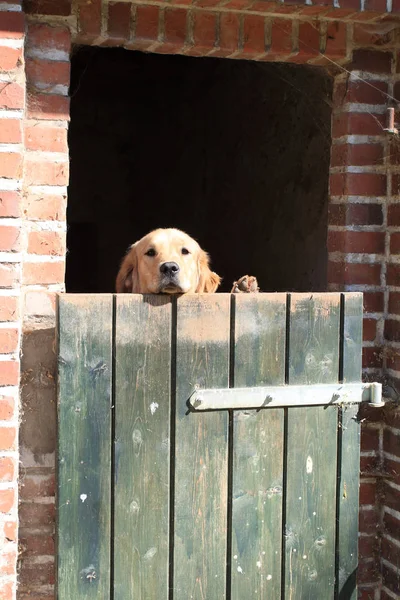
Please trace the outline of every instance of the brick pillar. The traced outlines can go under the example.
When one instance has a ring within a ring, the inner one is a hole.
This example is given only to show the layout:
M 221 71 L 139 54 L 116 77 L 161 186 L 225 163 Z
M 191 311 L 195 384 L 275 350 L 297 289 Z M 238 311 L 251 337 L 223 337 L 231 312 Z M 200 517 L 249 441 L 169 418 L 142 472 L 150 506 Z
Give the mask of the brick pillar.
M 19 0 L 17 0 L 0 11 L 0 599 L 11 600 L 16 597 L 17 529 L 18 424 L 18 389 L 20 368 L 19 353 L 21 328 L 19 319 L 20 308 L 21 257 L 24 244 L 24 235 L 21 217 L 21 200 L 23 165 L 22 140 L 24 97 L 24 82 L 23 51 L 25 23 Z
M 385 359 L 385 319 L 387 315 L 388 292 L 386 287 L 389 255 L 389 235 L 387 231 L 390 187 L 391 143 L 390 135 L 385 131 L 387 108 L 391 103 L 390 97 L 393 93 L 393 53 L 368 50 L 355 50 L 349 72 L 340 74 L 335 82 L 330 185 L 330 197 L 328 237 L 329 267 L 328 271 L 330 290 L 364 291 L 364 319 L 363 368 L 365 378 L 381 380 Z M 383 480 L 383 434 L 382 411 L 369 411 L 362 426 L 360 505 L 359 572 L 360 593 L 372 598 L 381 579 L 380 534 L 382 523 L 381 507 Z
M 25 57 L 26 77 L 28 91 L 24 134 L 25 152 L 23 216 L 26 247 L 22 268 L 21 304 L 23 313 L 21 370 L 22 374 L 21 401 L 24 416 L 20 428 L 20 547 L 18 600 L 36 598 L 47 599 L 54 598 L 55 474 L 56 367 L 55 344 L 55 294 L 64 291 L 66 240 L 66 204 L 69 164 L 67 137 L 69 114 L 70 30 L 63 22 L 41 16 L 39 20 L 28 17 Z

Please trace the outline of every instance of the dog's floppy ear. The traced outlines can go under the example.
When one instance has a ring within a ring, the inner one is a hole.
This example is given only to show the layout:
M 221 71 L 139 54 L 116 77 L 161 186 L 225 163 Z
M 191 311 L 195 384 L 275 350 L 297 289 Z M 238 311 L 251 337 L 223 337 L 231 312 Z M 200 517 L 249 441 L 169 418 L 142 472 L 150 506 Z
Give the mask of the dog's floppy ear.
M 221 278 L 214 272 L 210 270 L 209 265 L 209 257 L 207 253 L 201 250 L 199 261 L 199 281 L 198 285 L 196 289 L 196 293 L 214 293 L 217 289 L 220 284 Z
M 139 293 L 139 288 L 137 272 L 137 258 L 135 245 L 134 243 L 124 258 L 117 276 L 116 283 L 116 293 Z

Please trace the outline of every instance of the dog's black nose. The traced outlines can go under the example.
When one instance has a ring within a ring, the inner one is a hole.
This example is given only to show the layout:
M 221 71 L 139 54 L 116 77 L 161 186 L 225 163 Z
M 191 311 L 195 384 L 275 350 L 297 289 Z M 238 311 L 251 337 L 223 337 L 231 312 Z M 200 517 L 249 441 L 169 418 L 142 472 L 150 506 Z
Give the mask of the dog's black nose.
M 178 273 L 180 269 L 179 265 L 175 262 L 165 262 L 160 266 L 160 270 L 162 274 L 168 275 L 170 276 L 174 275 Z

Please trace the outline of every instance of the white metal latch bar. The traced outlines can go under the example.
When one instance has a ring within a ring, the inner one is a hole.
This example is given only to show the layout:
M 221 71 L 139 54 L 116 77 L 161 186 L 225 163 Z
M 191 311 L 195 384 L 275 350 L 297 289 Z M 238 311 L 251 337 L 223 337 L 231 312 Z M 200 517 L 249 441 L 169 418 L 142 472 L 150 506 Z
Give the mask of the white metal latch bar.
M 277 408 L 299 406 L 352 404 L 366 402 L 375 407 L 383 406 L 382 395 L 382 383 L 359 383 L 326 384 L 273 386 L 263 387 L 241 388 L 207 389 L 196 389 L 189 399 L 190 406 L 197 411 L 214 410 L 225 410 L 230 409 L 235 410 L 246 409 Z

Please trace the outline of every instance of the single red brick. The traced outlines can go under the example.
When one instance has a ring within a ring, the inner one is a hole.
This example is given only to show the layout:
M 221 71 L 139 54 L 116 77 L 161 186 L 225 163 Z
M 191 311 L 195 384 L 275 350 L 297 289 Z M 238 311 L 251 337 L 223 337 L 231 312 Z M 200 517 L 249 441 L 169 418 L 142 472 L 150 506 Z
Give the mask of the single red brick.
M 328 261 L 328 283 L 349 284 L 380 285 L 381 267 L 379 264 L 364 264 L 337 262 Z
M 389 295 L 388 312 L 394 314 L 400 314 L 400 292 L 390 292 Z
M 157 41 L 159 28 L 159 17 L 160 9 L 156 6 L 148 6 L 138 5 L 136 8 L 136 16 L 135 37 L 139 39 Z M 169 26 L 168 37 L 171 33 L 171 20 L 174 21 L 174 15 L 178 13 L 184 13 L 186 19 L 186 11 L 178 9 L 178 11 L 172 9 L 171 11 L 167 10 L 165 12 L 165 23 L 166 39 L 167 37 L 167 14 L 168 12 L 168 24 Z M 172 24 L 172 30 L 174 27 Z M 172 41 L 170 38 L 168 41 Z
M 68 86 L 70 79 L 70 62 L 62 61 L 48 60 L 36 58 L 27 58 L 25 66 L 25 71 L 29 82 L 39 83 L 45 83 L 52 87 L 56 85 L 63 85 Z
M 19 179 L 22 175 L 22 155 L 18 152 L 3 152 L 0 156 L 0 177 Z
M 16 434 L 16 427 L 0 427 L 0 448 L 2 451 L 15 450 Z M 15 371 L 18 381 L 19 369 L 19 363 L 15 362 L 7 361 L 7 365 L 11 364 L 17 367 L 16 369 L 9 369 L 9 371 Z M 1 385 L 15 385 L 15 383 L 1 383 Z M 3 372 L 2 365 L 0 365 L 0 379 L 1 377 L 1 373 Z M 9 374 L 14 377 L 14 372 Z
M 29 220 L 46 220 L 65 221 L 66 217 L 66 205 L 67 201 L 65 196 L 45 195 L 32 195 L 27 196 L 25 200 L 24 213 Z
M 52 152 L 68 152 L 67 131 L 64 127 L 49 127 L 40 121 L 33 125 L 27 125 L 24 132 L 25 142 L 25 147 L 30 150 L 38 150 Z
M 376 319 L 365 319 L 364 317 L 363 324 L 363 340 L 366 341 L 371 341 L 375 340 L 377 331 L 377 323 Z
M 0 427 L 0 450 L 15 450 L 15 443 L 17 435 L 17 430 L 13 427 Z M 19 363 L 15 362 L 8 361 L 7 365 L 8 364 L 12 364 L 17 367 L 16 372 L 17 376 L 19 373 Z M 15 383 L 8 384 L 6 383 L 1 383 L 0 385 L 15 385 Z M 1 374 L 2 368 L 0 364 L 0 377 L 1 379 Z
M 347 52 L 347 24 L 339 21 L 335 21 L 331 22 L 328 22 L 327 26 L 326 37 L 326 43 L 325 54 L 331 58 L 341 58 L 346 56 Z
M 397 430 L 397 434 L 392 430 L 385 429 L 383 436 L 383 443 L 385 452 L 387 452 L 392 455 L 400 458 L 400 430 Z
M 19 226 L 2 226 L 0 220 L 0 251 L 4 251 L 9 252 L 18 251 L 20 248 L 21 230 Z
M 91 36 L 99 36 L 101 32 L 102 5 L 101 0 L 91 0 L 88 2 L 80 4 L 78 16 L 78 28 L 80 33 Z
M 293 24 L 292 20 L 274 19 L 272 26 L 272 32 L 270 54 L 279 57 L 284 57 L 292 53 L 293 49 L 292 32 L 293 28 Z
M 398 485 L 400 484 L 400 474 L 399 463 L 386 457 L 384 461 L 384 472 L 388 473 L 390 477 L 390 481 Z M 400 526 L 398 531 L 400 540 Z M 384 445 L 384 451 L 388 452 L 387 451 Z M 399 524 L 400 525 L 400 521 Z
M 382 14 L 386 12 L 387 11 L 387 7 L 386 0 L 365 0 L 364 8 L 364 12 L 369 12 L 367 11 L 382 13 Z
M 400 371 L 400 353 L 396 349 L 390 348 L 388 352 L 386 354 L 386 367 L 395 371 Z
M 244 15 L 243 34 L 243 55 L 246 56 L 262 54 L 266 51 L 265 42 L 265 21 L 264 17 L 256 15 Z
M 394 341 L 396 342 L 400 341 L 400 321 L 395 320 L 391 319 L 387 319 L 385 322 L 384 329 L 385 339 L 390 341 Z
M 353 81 L 350 81 L 348 86 L 347 101 L 350 102 L 356 102 L 366 104 L 382 104 L 387 102 L 388 85 L 384 82 L 378 81 L 362 81 L 357 79 Z
M 384 296 L 383 292 L 364 292 L 363 296 L 364 310 L 367 313 L 383 312 L 384 308 Z
M 213 49 L 216 43 L 217 23 L 217 17 L 215 13 L 201 12 L 195 12 L 193 20 L 193 39 L 195 48 L 205 51 Z
M 116 2 L 108 5 L 108 35 L 117 39 L 128 39 L 130 34 L 131 4 L 123 2 Z
M 368 196 L 382 196 L 386 195 L 386 177 L 384 174 L 368 173 L 332 173 L 330 176 L 330 191 L 331 195 L 345 195 Z
M 238 49 L 239 37 L 239 16 L 235 13 L 220 13 L 220 31 L 219 33 L 220 47 L 222 51 L 226 51 L 226 55 L 232 54 L 234 52 Z
M 398 173 L 393 173 L 391 178 L 392 188 L 392 195 L 399 195 L 400 193 L 400 174 Z
M 21 143 L 22 139 L 21 120 L 17 119 L 13 119 L 7 118 L 4 119 L 0 118 L 0 143 L 4 143 L 8 144 L 13 143 Z
M 15 460 L 9 457 L 0 457 L 0 481 L 5 482 L 10 482 L 14 481 L 17 471 L 16 467 Z
M 4 524 L 4 536 L 6 540 L 11 542 L 16 541 L 17 537 L 17 523 L 14 521 L 6 521 Z
M 370 73 L 391 73 L 392 57 L 393 59 L 392 53 L 388 52 L 366 49 L 358 49 L 353 52 L 353 59 L 351 67 L 354 70 L 366 71 Z
M 4 396 L 0 396 L 0 420 L 8 420 L 12 419 L 14 415 L 15 403 L 14 398 L 12 397 Z
M 387 285 L 394 286 L 400 286 L 400 265 L 393 263 L 389 263 L 387 266 L 386 281 Z
M 65 232 L 43 231 L 32 231 L 28 237 L 28 252 L 32 254 L 47 255 L 54 255 L 61 256 L 65 254 L 66 248 Z
M 184 9 L 166 9 L 164 19 L 164 41 L 168 43 L 183 45 L 186 39 L 186 29 L 187 11 Z M 156 15 L 152 15 L 154 22 L 154 31 L 150 31 L 150 36 L 153 36 L 152 39 L 157 39 L 158 25 L 158 11 Z
M 362 364 L 363 368 L 382 368 L 383 364 L 383 356 L 382 349 L 378 347 L 364 347 L 363 350 Z
M 0 54 L 0 71 L 6 72 L 10 72 L 14 70 L 22 64 L 23 56 L 23 52 L 22 48 L 13 48 L 2 46 Z
M 18 270 L 18 265 L 13 263 L 2 263 L 0 266 L 0 288 L 11 288 L 15 286 L 19 281 Z
M 31 119 L 67 120 L 69 120 L 69 109 L 70 101 L 68 97 L 52 94 L 32 93 L 28 95 L 28 112 L 27 117 Z
M 38 475 L 30 476 L 28 475 L 24 478 L 21 489 L 21 497 L 25 501 L 41 497 L 55 497 L 55 477 L 54 473 L 49 475 Z
M 346 203 L 342 204 L 332 204 L 328 207 L 329 223 L 331 225 L 383 225 L 383 220 L 382 205 L 378 204 Z
M 69 16 L 71 13 L 71 6 L 72 0 L 25 0 L 24 7 L 26 13 L 31 14 L 35 14 L 57 16 Z
M 26 502 L 28 503 L 22 502 L 20 505 L 19 516 L 21 525 L 29 524 L 29 527 L 36 527 L 44 525 L 54 525 L 55 521 L 55 504 L 45 504 Z
M 0 353 L 9 354 L 17 351 L 18 347 L 19 335 L 18 329 L 12 327 L 5 329 L 0 329 Z
M 0 108 L 9 109 L 22 109 L 24 106 L 24 90 L 22 86 L 16 83 L 10 82 L 0 82 Z
M 20 535 L 20 543 L 24 549 L 24 555 L 33 556 L 41 556 L 39 555 L 51 556 L 55 554 L 55 544 L 53 536 L 47 535 L 38 535 Z
M 360 481 L 360 497 L 359 501 L 360 505 L 374 505 L 376 500 L 376 482 L 368 482 Z
M 19 217 L 21 212 L 21 197 L 19 193 L 11 191 L 0 191 L 0 217 Z
M 383 164 L 383 146 L 380 144 L 336 144 L 332 146 L 331 159 L 331 166 L 349 166 L 347 165 L 358 166 L 371 165 L 371 166 Z
M 369 113 L 350 113 L 344 112 L 333 115 L 332 124 L 332 137 L 337 138 L 346 135 L 376 135 L 383 134 L 383 130 L 386 126 L 386 119 L 384 115 Z M 344 101 L 336 105 L 340 106 Z
M 299 30 L 298 47 L 299 55 L 303 57 L 315 56 L 320 53 L 320 49 L 321 43 L 320 37 L 319 21 L 313 22 L 300 22 L 299 26 Z
M 5 297 L 2 297 L 0 304 L 0 321 L 16 321 L 18 318 L 18 300 L 16 297 L 9 296 Z
M 390 236 L 390 250 L 391 254 L 399 254 L 400 252 L 400 232 L 395 232 L 397 233 L 391 233 Z
M 14 505 L 15 499 L 15 493 L 13 489 L 6 489 L 4 490 L 0 490 L 0 513 L 6 513 L 10 512 Z M 1 439 L 2 433 L 0 429 L 0 437 Z
M 68 184 L 69 176 L 69 162 L 55 162 L 45 159 L 27 157 L 25 163 L 25 180 L 28 185 L 57 185 L 62 186 Z
M 71 45 L 71 35 L 69 27 L 59 26 L 53 26 L 49 24 L 41 23 L 29 23 L 27 37 L 27 47 L 39 48 L 43 51 L 54 51 L 52 50 L 62 51 L 69 53 Z
M 360 510 L 359 515 L 359 531 L 363 533 L 375 533 L 378 531 L 379 523 L 379 515 L 377 509 L 373 508 L 374 509 L 366 509 Z
M 366 253 L 379 254 L 384 253 L 385 247 L 385 233 L 381 232 L 363 231 L 329 231 L 328 236 L 328 251 L 331 252 L 358 253 Z
M 23 283 L 27 285 L 32 284 L 55 284 L 64 282 L 65 265 L 64 262 L 41 262 L 37 263 L 31 262 L 23 264 Z
M 19 574 L 19 582 L 21 586 L 28 586 L 31 588 L 37 585 L 54 585 L 55 581 L 55 570 L 53 561 L 46 563 L 38 563 L 40 564 L 25 563 Z
M 388 207 L 388 225 L 391 226 L 400 226 L 400 204 L 390 204 Z
M 19 39 L 23 37 L 25 29 L 25 17 L 23 12 L 11 11 L 0 11 L 0 38 L 8 38 Z
M 358 551 L 360 558 L 367 558 L 372 556 L 378 552 L 379 546 L 379 536 L 372 534 L 367 535 L 359 536 L 358 543 Z M 361 598 L 358 595 L 358 600 Z M 374 600 L 370 598 L 369 600 Z
M 367 427 L 369 426 L 364 424 L 361 428 L 361 451 L 366 452 L 375 451 L 379 451 L 380 430 L 377 428 Z

